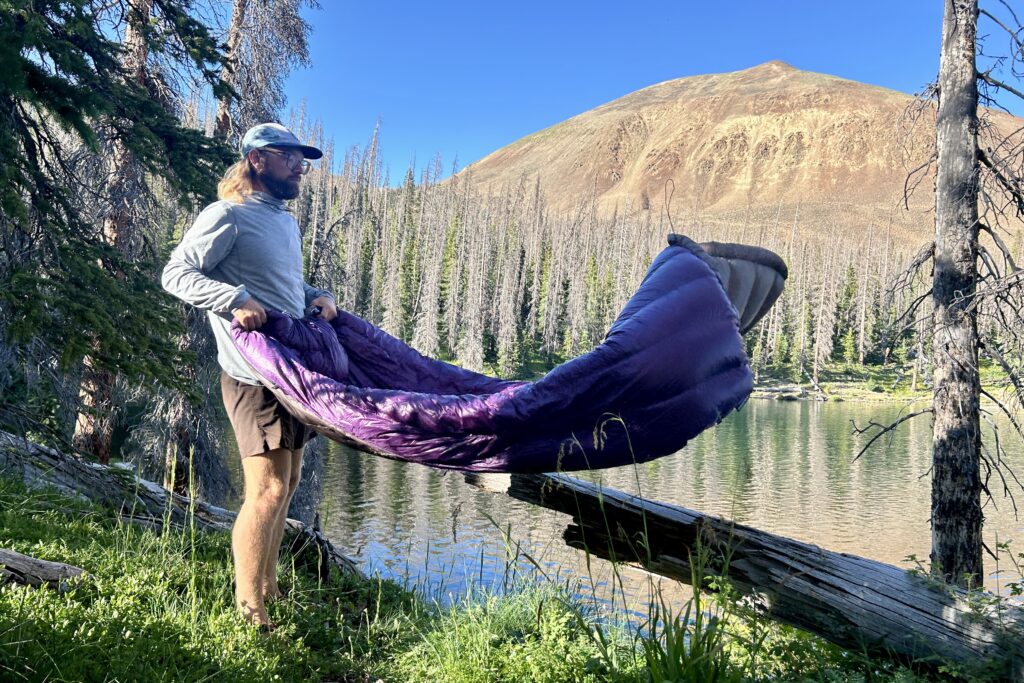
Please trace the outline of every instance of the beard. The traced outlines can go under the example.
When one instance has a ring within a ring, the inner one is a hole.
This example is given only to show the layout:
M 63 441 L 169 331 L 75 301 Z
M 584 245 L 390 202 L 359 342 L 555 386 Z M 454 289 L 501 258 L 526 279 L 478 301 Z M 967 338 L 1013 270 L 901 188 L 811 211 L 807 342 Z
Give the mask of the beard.
M 257 173 L 257 176 L 260 181 L 267 189 L 269 194 L 280 200 L 288 200 L 295 199 L 300 194 L 299 183 L 297 180 L 285 179 L 276 179 L 265 173 Z

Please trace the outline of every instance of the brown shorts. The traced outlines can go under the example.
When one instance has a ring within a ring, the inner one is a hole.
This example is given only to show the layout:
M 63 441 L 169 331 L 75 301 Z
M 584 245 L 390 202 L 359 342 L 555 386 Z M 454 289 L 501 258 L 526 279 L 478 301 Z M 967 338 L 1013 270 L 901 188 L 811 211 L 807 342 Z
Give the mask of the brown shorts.
M 222 372 L 221 377 L 222 398 L 236 437 L 239 453 L 242 458 L 279 449 L 297 450 L 316 436 L 316 432 L 293 417 L 277 399 L 270 390 L 262 386 L 250 385 L 239 381 Z

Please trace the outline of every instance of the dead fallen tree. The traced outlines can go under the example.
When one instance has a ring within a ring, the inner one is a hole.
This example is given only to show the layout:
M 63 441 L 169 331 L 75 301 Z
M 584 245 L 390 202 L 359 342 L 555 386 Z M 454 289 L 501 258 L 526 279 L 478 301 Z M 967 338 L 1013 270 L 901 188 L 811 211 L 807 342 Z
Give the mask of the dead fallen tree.
M 236 516 L 234 512 L 169 492 L 156 484 L 137 477 L 131 470 L 88 462 L 0 431 L 0 474 L 23 482 L 31 488 L 51 487 L 72 496 L 88 500 L 116 511 L 119 516 L 127 521 L 159 529 L 166 523 L 179 527 L 185 527 L 194 523 L 197 529 L 208 531 L 229 531 Z M 350 574 L 362 575 L 355 562 L 344 555 L 319 531 L 297 520 L 287 519 L 285 539 L 298 561 L 325 576 L 332 568 Z
M 489 490 L 505 492 L 513 498 L 571 515 L 573 520 L 564 533 L 565 542 L 599 557 L 636 564 L 649 571 L 687 583 L 691 580 L 690 558 L 698 546 L 707 554 L 705 573 L 726 575 L 733 587 L 766 616 L 820 636 L 849 649 L 902 660 L 955 662 L 968 667 L 996 667 L 1008 678 L 1021 681 L 1024 662 L 1024 613 L 985 594 L 968 593 L 928 577 L 864 558 L 835 552 L 680 507 L 648 500 L 562 475 L 465 475 L 468 482 Z
M 81 568 L 63 563 L 37 559 L 11 550 L 0 548 L 0 585 L 7 583 L 16 583 L 25 585 L 36 586 L 48 585 L 62 591 L 68 587 L 70 580 L 80 576 L 84 573 Z

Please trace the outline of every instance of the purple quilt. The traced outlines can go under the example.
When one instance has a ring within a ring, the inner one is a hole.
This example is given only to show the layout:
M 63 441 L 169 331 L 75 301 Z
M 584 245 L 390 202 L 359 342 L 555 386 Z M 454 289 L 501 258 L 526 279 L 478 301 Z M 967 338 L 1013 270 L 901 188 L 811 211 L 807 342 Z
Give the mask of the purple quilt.
M 296 416 L 330 438 L 369 453 L 444 468 L 485 472 L 539 472 L 605 468 L 641 462 L 676 452 L 692 438 L 743 404 L 752 389 L 752 376 L 737 325 L 737 315 L 719 281 L 698 250 L 675 244 L 662 251 L 651 265 L 641 285 L 612 326 L 604 341 L 590 352 L 562 364 L 535 382 L 503 381 L 427 357 L 360 318 L 343 311 L 330 323 L 318 318 L 295 318 L 272 311 L 261 329 L 248 333 L 236 325 L 232 332 L 236 346 L 261 379 Z

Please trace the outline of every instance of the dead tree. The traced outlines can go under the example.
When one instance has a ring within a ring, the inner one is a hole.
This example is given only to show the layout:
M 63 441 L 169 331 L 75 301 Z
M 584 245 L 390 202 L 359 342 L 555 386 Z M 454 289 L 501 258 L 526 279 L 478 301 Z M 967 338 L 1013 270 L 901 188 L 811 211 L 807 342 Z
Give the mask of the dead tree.
M 76 419 L 73 442 L 76 449 L 94 456 L 102 463 L 108 462 L 111 454 L 114 414 L 112 398 L 115 381 L 114 373 L 93 368 L 90 357 L 86 357 L 80 392 L 82 407 Z M 111 168 L 105 190 L 110 205 L 103 219 L 102 231 L 103 239 L 128 258 L 134 231 L 131 204 L 137 195 L 141 169 L 122 138 L 113 140 L 111 151 Z M 125 75 L 141 87 L 146 88 L 146 68 L 148 48 L 145 32 L 152 10 L 152 0 L 131 0 L 128 4 L 127 21 L 123 40 L 122 65 Z
M 248 127 L 263 122 L 276 120 L 284 106 L 284 80 L 294 66 L 309 66 L 308 39 L 311 27 L 300 15 L 301 8 L 318 6 L 315 0 L 234 0 L 226 38 L 228 67 L 223 70 L 220 81 L 230 88 L 219 98 L 215 126 L 215 136 L 236 142 Z
M 62 591 L 70 587 L 71 582 L 85 573 L 81 568 L 63 563 L 38 559 L 7 549 L 0 548 L 0 587 L 6 583 L 15 583 L 31 586 L 50 586 Z
M 936 187 L 935 248 L 933 258 L 933 329 L 935 354 L 933 396 L 934 404 L 932 498 L 932 564 L 947 580 L 963 585 L 977 582 L 982 574 L 980 449 L 981 445 L 977 315 L 969 303 L 976 290 L 978 245 L 977 93 L 975 55 L 978 0 L 946 0 L 939 77 L 939 98 L 936 125 L 937 176 Z
M 231 90 L 226 92 L 218 99 L 214 130 L 215 136 L 223 139 L 227 139 L 232 130 L 230 108 L 232 92 L 237 92 L 239 66 L 243 29 L 249 0 L 235 0 L 232 5 L 232 12 L 226 40 L 226 50 L 227 64 L 221 74 L 221 82 Z
M 935 110 L 936 145 L 934 154 L 910 174 L 905 192 L 907 197 L 934 168 L 936 213 L 934 243 L 923 248 L 896 283 L 910 283 L 918 270 L 931 260 L 931 290 L 915 297 L 900 318 L 908 329 L 923 318 L 918 309 L 930 301 L 933 360 L 933 408 L 920 413 L 933 412 L 932 507 L 932 568 L 947 580 L 962 585 L 978 584 L 983 570 L 982 495 L 992 495 L 991 479 L 994 474 L 1007 496 L 1024 489 L 1014 473 L 1003 466 L 1003 448 L 997 433 L 991 452 L 982 441 L 982 420 L 989 420 L 980 397 L 989 397 L 1023 439 L 1024 432 L 1013 409 L 1022 407 L 1021 344 L 1024 278 L 1002 236 L 1021 230 L 1024 214 L 1021 131 L 1016 120 L 996 120 L 1000 92 L 1024 99 L 1024 94 L 994 75 L 1005 67 L 1015 79 L 1024 60 L 1021 25 L 1009 4 L 1001 2 L 1007 21 L 979 8 L 977 0 L 945 0 L 939 81 L 925 95 L 939 99 Z M 978 360 L 983 352 L 1002 368 L 1012 389 L 1009 400 L 1003 400 L 981 386 Z M 977 36 L 979 15 L 986 17 L 1011 38 L 1009 56 L 996 57 L 986 54 Z M 927 98 L 915 118 L 932 107 Z M 984 330 L 978 325 L 981 316 L 989 318 Z
M 277 119 L 284 102 L 282 84 L 293 64 L 308 65 L 308 38 L 310 27 L 298 14 L 306 3 L 301 0 L 234 0 L 226 43 L 226 65 L 221 72 L 221 84 L 226 87 L 219 93 L 213 137 L 235 142 L 248 125 Z M 149 438 L 147 444 L 163 455 L 162 472 L 164 485 L 179 493 L 196 489 L 204 499 L 220 502 L 230 487 L 223 459 L 223 430 L 211 399 L 211 384 L 216 385 L 217 367 L 205 317 L 199 311 L 185 311 L 185 332 L 179 340 L 179 348 L 196 353 L 196 363 L 182 369 L 191 384 L 198 387 L 201 401 L 176 391 L 157 397 L 145 421 L 144 428 Z M 146 473 L 159 474 L 160 466 L 149 465 Z M 190 483 L 184 473 L 197 476 L 198 481 Z M 201 464 L 190 469 L 189 462 Z

